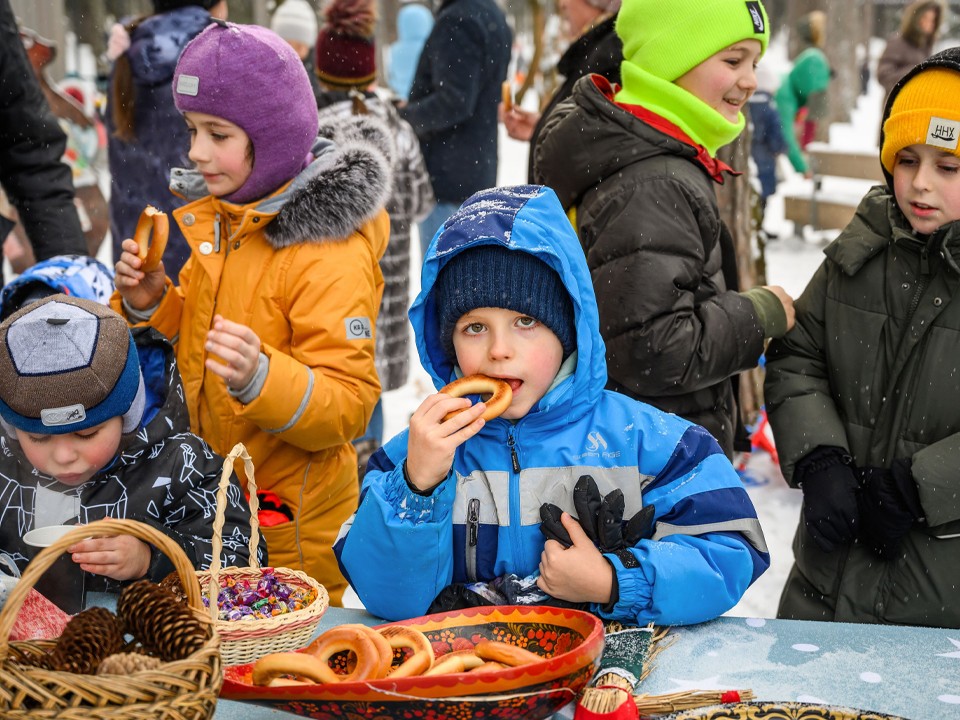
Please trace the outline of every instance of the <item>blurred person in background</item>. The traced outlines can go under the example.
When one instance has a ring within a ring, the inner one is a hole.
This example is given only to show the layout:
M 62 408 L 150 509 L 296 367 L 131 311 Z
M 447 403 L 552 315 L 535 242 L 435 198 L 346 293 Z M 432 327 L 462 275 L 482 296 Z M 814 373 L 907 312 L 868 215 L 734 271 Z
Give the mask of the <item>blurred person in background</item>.
M 315 73 L 314 45 L 316 41 L 318 30 L 317 16 L 311 3 L 306 0 L 283 0 L 282 4 L 277 7 L 271 19 L 270 27 L 275 33 L 288 42 L 303 62 L 315 96 L 319 100 L 321 89 Z
M 622 60 L 622 44 L 615 31 L 616 14 L 620 7 L 621 0 L 559 0 L 558 6 L 566 36 L 571 42 L 557 63 L 557 72 L 564 78 L 563 82 L 540 112 L 528 111 L 514 105 L 508 112 L 501 101 L 498 110 L 498 117 L 505 127 L 509 136 L 516 140 L 529 141 L 531 149 L 528 162 L 528 181 L 533 183 L 533 150 L 546 117 L 561 102 L 569 97 L 575 83 L 579 78 L 592 73 L 600 74 L 613 83 L 620 83 L 620 64 Z
M 419 138 L 437 203 L 434 209 L 420 224 L 422 257 L 436 232 L 467 198 L 477 191 L 494 186 L 497 182 L 498 138 L 497 110 L 511 57 L 512 33 L 503 12 L 494 0 L 443 0 L 435 17 L 435 23 L 421 53 L 408 102 L 400 106 L 400 116 L 410 123 Z
M 400 100 L 408 101 L 414 76 L 421 52 L 434 23 L 433 14 L 427 6 L 418 2 L 406 2 L 401 7 L 397 16 L 397 40 L 388 47 L 386 75 L 389 86 Z
M 775 239 L 776 235 L 764 229 L 763 223 L 767 201 L 776 191 L 778 183 L 777 162 L 780 155 L 786 151 L 786 147 L 779 115 L 772 95 L 776 87 L 776 78 L 774 73 L 765 63 L 759 63 L 756 73 L 758 87 L 747 103 L 751 132 L 751 156 L 757 168 L 759 216 L 757 226 L 760 233 L 767 239 Z
M 792 68 L 783 79 L 775 95 L 775 101 L 781 120 L 781 124 L 787 155 L 794 169 L 808 177 L 813 176 L 804 154 L 805 147 L 814 138 L 818 122 L 826 120 L 828 109 L 827 89 L 833 73 L 823 49 L 826 33 L 826 15 L 821 11 L 812 11 L 798 21 L 797 32 L 804 47 L 794 59 Z
M 394 141 L 393 171 L 390 197 L 386 205 L 390 220 L 390 239 L 380 264 L 384 280 L 384 291 L 375 325 L 375 364 L 383 392 L 397 389 L 406 383 L 409 372 L 410 327 L 407 318 L 410 293 L 410 254 L 412 225 L 430 212 L 435 203 L 429 177 L 417 137 L 409 123 L 401 118 L 393 104 L 375 93 L 376 63 L 374 29 L 376 18 L 374 0 L 333 0 L 325 12 L 326 21 L 317 38 L 317 61 L 316 74 L 323 90 L 318 102 L 321 127 L 341 123 L 342 118 L 357 115 L 373 115 L 386 124 Z M 359 478 L 363 479 L 369 457 L 382 445 L 384 421 L 382 396 L 374 409 L 365 434 L 353 442 L 357 450 Z
M 919 0 L 904 8 L 899 31 L 889 37 L 877 64 L 877 78 L 884 90 L 884 98 L 888 96 L 895 85 L 910 69 L 931 55 L 943 19 L 944 11 L 943 3 L 939 0 Z
M 113 258 L 120 257 L 122 240 L 133 236 L 141 213 L 148 204 L 168 214 L 184 203 L 169 190 L 171 168 L 187 166 L 190 140 L 186 125 L 174 105 L 171 83 L 177 61 L 184 47 L 210 23 L 212 18 L 227 19 L 227 0 L 152 0 L 154 15 L 134 18 L 111 28 L 107 57 L 113 61 L 106 114 L 109 168 L 111 175 L 110 209 Z M 163 259 L 164 268 L 175 279 L 191 252 L 178 226 L 170 222 L 168 243 Z
M 66 148 L 66 137 L 57 119 L 52 113 L 30 64 L 19 34 L 19 29 L 9 0 L 0 0 L 0 183 L 22 222 L 37 260 L 44 260 L 59 254 L 87 254 L 87 246 L 74 202 L 75 192 L 70 168 L 60 160 Z M 13 228 L 14 222 L 0 214 L 0 239 L 5 238 Z

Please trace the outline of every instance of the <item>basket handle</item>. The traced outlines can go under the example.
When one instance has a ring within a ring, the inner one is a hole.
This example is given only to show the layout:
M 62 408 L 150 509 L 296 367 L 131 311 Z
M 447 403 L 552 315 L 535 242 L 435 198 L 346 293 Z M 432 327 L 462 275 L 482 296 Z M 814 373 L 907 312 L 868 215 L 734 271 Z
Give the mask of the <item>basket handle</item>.
M 180 546 L 159 530 L 142 522 L 126 519 L 107 519 L 92 522 L 69 531 L 48 547 L 41 550 L 25 570 L 20 580 L 10 593 L 0 615 L 0 663 L 6 658 L 9 648 L 9 636 L 21 607 L 33 586 L 46 570 L 71 546 L 90 537 L 107 537 L 130 535 L 158 549 L 172 561 L 186 593 L 189 606 L 203 615 L 205 610 L 195 569 Z
M 218 606 L 216 600 L 220 591 L 218 575 L 221 568 L 222 533 L 225 520 L 226 500 L 227 491 L 230 486 L 235 462 L 238 457 L 243 460 L 249 496 L 250 519 L 249 566 L 254 569 L 259 568 L 258 549 L 260 537 L 258 516 L 259 506 L 253 462 L 243 443 L 237 443 L 224 460 L 216 500 L 216 513 L 213 525 L 212 540 L 212 561 L 209 568 L 208 593 L 210 600 L 210 615 L 213 620 L 217 620 Z

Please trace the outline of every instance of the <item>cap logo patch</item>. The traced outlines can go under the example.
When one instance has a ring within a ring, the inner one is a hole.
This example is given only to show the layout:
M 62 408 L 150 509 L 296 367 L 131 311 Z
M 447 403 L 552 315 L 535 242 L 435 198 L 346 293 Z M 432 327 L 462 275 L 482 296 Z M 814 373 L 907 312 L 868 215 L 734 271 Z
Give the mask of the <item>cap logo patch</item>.
M 760 8 L 760 2 L 746 2 L 745 4 L 750 14 L 754 29 L 755 34 L 763 34 L 765 31 L 765 25 L 763 15 Z
M 74 404 L 76 405 L 65 406 L 57 408 L 43 409 L 40 413 L 40 418 L 43 425 L 53 427 L 67 425 L 83 421 L 86 417 L 85 409 L 82 404 Z
M 948 150 L 955 151 L 958 147 L 958 139 L 960 139 L 960 122 L 943 118 L 932 116 L 929 123 L 925 144 L 943 148 Z
M 185 74 L 181 74 L 177 79 L 176 92 L 179 94 L 184 95 L 197 96 L 199 91 L 199 77 Z

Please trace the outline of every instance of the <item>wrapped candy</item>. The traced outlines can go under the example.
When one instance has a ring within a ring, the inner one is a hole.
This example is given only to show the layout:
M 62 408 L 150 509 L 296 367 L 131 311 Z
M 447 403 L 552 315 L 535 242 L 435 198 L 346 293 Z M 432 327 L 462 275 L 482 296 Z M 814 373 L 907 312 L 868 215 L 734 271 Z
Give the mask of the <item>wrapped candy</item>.
M 305 589 L 285 583 L 278 578 L 271 568 L 264 568 L 262 577 L 253 585 L 248 580 L 229 577 L 222 580 L 217 599 L 220 620 L 232 621 L 264 619 L 304 609 L 316 599 L 317 593 L 313 588 Z M 204 605 L 209 607 L 209 599 L 204 596 Z

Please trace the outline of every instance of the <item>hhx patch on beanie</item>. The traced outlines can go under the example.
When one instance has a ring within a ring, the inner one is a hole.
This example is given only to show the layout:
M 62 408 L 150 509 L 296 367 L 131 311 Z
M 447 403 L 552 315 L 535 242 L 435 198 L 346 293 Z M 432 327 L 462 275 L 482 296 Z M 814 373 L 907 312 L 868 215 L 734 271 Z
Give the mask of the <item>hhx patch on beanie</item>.
M 885 170 L 892 175 L 897 153 L 910 145 L 923 144 L 939 148 L 960 157 L 960 71 L 943 67 L 933 67 L 921 71 L 907 81 L 894 98 L 883 126 L 883 139 L 880 156 L 881 162 Z

